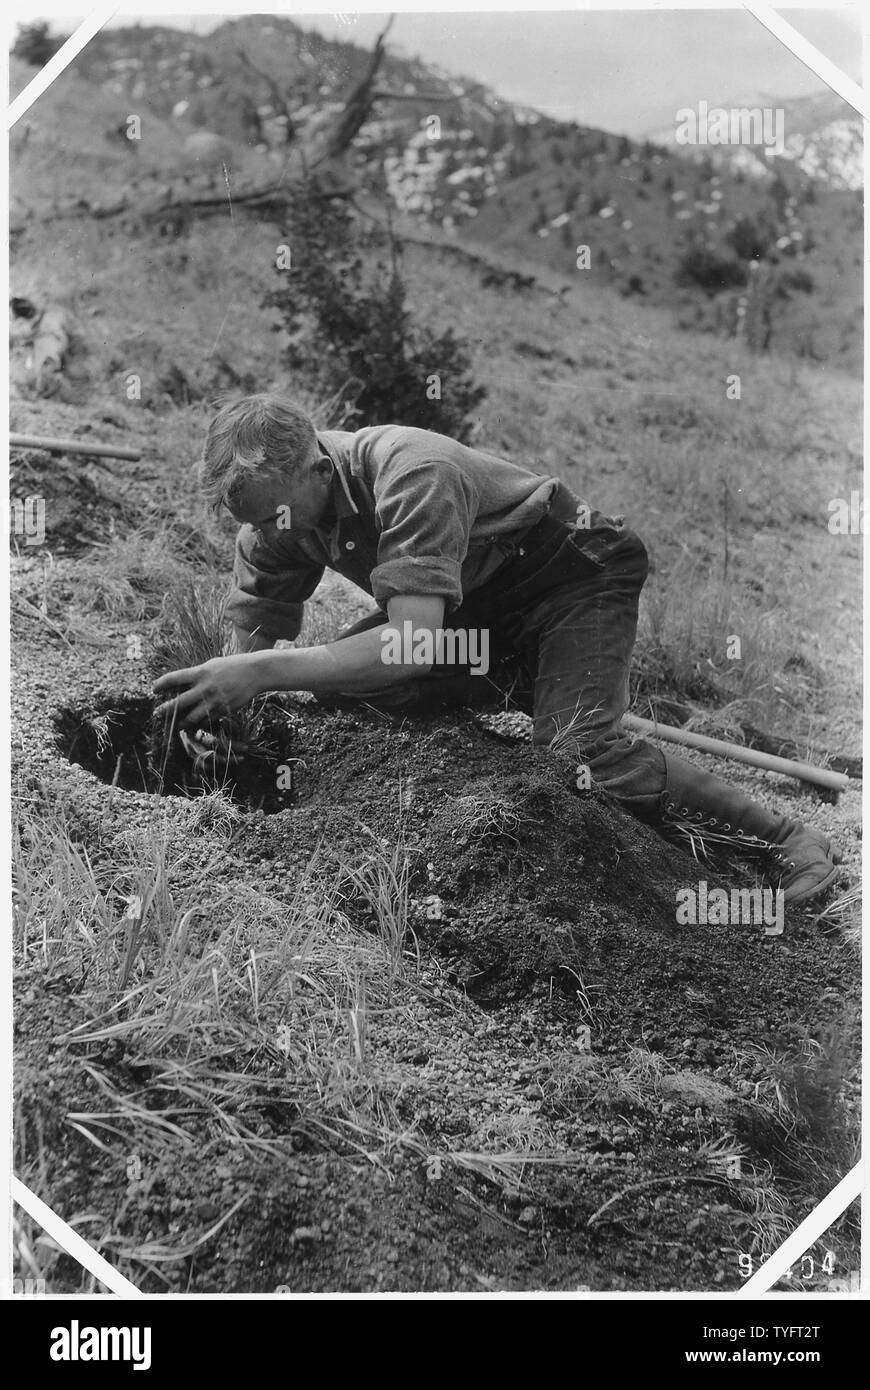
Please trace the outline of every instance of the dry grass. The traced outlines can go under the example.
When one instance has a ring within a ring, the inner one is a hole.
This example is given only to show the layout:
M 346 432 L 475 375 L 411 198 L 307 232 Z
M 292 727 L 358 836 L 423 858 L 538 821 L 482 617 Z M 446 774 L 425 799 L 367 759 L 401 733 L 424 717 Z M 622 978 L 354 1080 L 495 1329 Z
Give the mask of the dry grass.
M 393 842 L 378 836 L 367 826 L 360 825 L 363 841 L 357 861 L 353 863 L 344 855 L 335 855 L 339 870 L 339 891 L 348 902 L 360 904 L 383 945 L 393 979 L 404 976 L 409 962 L 413 962 L 415 970 L 419 974 L 420 962 L 419 944 L 410 922 L 410 886 L 414 856 L 420 852 L 407 844 L 402 793 L 400 785 L 397 829 Z
M 75 601 L 83 611 L 105 615 L 111 621 L 140 622 L 154 618 L 160 613 L 167 595 L 191 576 L 214 564 L 217 558 L 214 548 L 202 537 L 192 545 L 192 535 L 168 521 L 141 527 L 122 536 L 116 535 L 103 544 L 95 547 L 93 555 L 77 563 L 72 576 Z
M 285 1150 L 295 1126 L 317 1129 L 368 1153 L 392 1133 L 392 1111 L 369 1066 L 366 1033 L 368 1012 L 385 1006 L 396 985 L 393 941 L 355 931 L 341 909 L 345 879 L 329 875 L 316 854 L 288 899 L 278 900 L 239 881 L 215 885 L 216 860 L 198 860 L 183 834 L 157 819 L 96 858 L 74 841 L 62 816 L 40 816 L 23 806 L 15 859 L 14 941 L 17 960 L 48 974 L 87 977 L 90 1020 L 67 1034 L 67 1047 L 122 1038 L 144 1081 L 139 1091 L 120 1090 L 108 1071 L 84 1062 L 106 1101 L 97 1111 L 70 1116 L 70 1122 L 100 1150 L 120 1136 L 155 1153 L 170 1143 L 192 1144 L 204 1123 L 244 1145 Z M 289 1119 L 281 1142 L 261 1136 L 259 1118 L 265 1104 L 283 1106 Z M 392 911 L 393 879 L 383 878 L 379 902 Z
M 786 697 L 797 701 L 812 688 L 805 671 L 787 669 L 794 652 L 781 606 L 762 607 L 735 583 L 710 574 L 708 567 L 686 557 L 672 568 L 667 584 L 651 584 L 642 606 L 634 666 L 642 692 L 661 692 L 725 705 L 739 700 L 752 721 L 763 726 L 774 723 Z
M 823 910 L 816 915 L 812 921 L 826 931 L 841 932 L 844 940 L 851 949 L 860 954 L 862 942 L 863 921 L 862 910 L 862 891 L 860 885 L 855 885 L 828 903 Z
M 187 576 L 166 592 L 160 616 L 147 649 L 147 668 L 153 676 L 174 670 L 180 670 L 202 664 L 224 653 L 229 635 L 229 621 L 226 615 L 227 584 L 197 582 Z
M 480 790 L 461 796 L 452 798 L 453 836 L 461 841 L 483 841 L 505 839 L 519 846 L 518 834 L 528 819 L 518 812 L 505 796 Z

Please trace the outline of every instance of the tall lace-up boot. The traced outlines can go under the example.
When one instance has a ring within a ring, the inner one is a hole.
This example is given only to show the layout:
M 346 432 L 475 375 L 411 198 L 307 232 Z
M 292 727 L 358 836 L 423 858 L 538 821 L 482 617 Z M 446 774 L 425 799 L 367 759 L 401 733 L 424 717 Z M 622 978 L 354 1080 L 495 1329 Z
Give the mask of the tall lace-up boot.
M 660 806 L 660 828 L 673 827 L 687 837 L 696 856 L 712 845 L 728 847 L 741 853 L 757 853 L 767 861 L 765 877 L 770 886 L 782 890 L 786 903 L 800 903 L 820 894 L 834 882 L 842 857 L 823 833 L 792 820 L 774 815 L 727 784 L 694 765 L 665 753 L 667 779 Z

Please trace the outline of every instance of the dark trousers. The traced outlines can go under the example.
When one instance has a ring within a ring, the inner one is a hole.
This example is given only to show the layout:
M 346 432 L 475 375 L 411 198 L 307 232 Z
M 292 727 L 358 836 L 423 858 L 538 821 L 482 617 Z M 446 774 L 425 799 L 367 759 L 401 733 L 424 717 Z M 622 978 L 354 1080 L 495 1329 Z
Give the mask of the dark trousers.
M 412 708 L 444 703 L 520 709 L 534 718 L 533 743 L 546 747 L 561 732 L 560 751 L 588 767 L 592 780 L 641 816 L 653 818 L 667 779 L 663 754 L 651 744 L 626 734 L 620 721 L 628 706 L 630 661 L 636 635 L 639 596 L 649 570 L 644 542 L 619 520 L 590 509 L 561 483 L 546 516 L 526 535 L 499 542 L 508 557 L 495 575 L 442 621 L 445 629 L 488 629 L 490 669 L 486 675 L 472 675 L 469 667 L 436 665 L 428 675 L 388 692 L 371 692 L 359 698 L 386 708 Z M 380 608 L 340 635 L 348 636 L 388 621 Z

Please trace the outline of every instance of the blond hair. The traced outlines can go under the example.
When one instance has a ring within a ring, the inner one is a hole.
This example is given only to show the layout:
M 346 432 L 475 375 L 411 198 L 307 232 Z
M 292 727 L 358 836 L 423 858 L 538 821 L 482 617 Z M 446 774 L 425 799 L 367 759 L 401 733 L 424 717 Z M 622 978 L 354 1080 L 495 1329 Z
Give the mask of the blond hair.
M 310 463 L 317 445 L 315 427 L 306 412 L 281 396 L 269 392 L 243 397 L 222 405 L 209 427 L 202 457 L 197 470 L 198 484 L 209 506 L 215 511 L 237 500 L 245 484 L 255 476 L 269 473 L 286 474 Z

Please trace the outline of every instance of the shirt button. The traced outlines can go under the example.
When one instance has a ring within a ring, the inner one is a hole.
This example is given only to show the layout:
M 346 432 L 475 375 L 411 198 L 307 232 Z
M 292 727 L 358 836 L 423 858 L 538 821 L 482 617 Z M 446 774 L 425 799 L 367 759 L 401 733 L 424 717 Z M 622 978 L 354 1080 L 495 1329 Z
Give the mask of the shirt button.
M 346 550 L 351 551 L 355 549 L 355 543 L 352 541 L 347 541 L 345 546 Z

